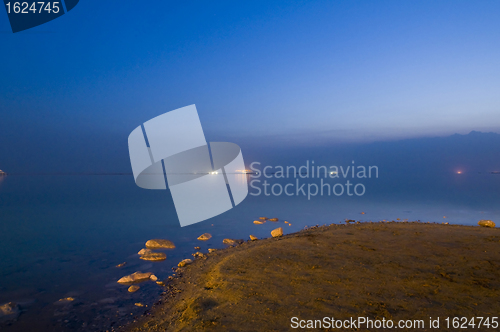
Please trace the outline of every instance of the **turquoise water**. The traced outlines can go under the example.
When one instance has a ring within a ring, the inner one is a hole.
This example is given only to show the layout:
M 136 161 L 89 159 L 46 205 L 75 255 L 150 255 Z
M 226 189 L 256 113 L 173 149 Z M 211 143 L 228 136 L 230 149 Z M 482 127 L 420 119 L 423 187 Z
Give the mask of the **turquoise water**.
M 101 330 L 116 326 L 148 309 L 135 306 L 137 302 L 150 306 L 163 290 L 153 282 L 142 283 L 139 292 L 129 294 L 126 287 L 115 283 L 122 276 L 138 271 L 152 271 L 161 281 L 172 274 L 172 269 L 180 260 L 191 257 L 196 245 L 206 252 L 208 248 L 222 248 L 224 237 L 247 239 L 249 234 L 268 238 L 272 229 L 282 226 L 285 233 L 295 232 L 309 225 L 338 223 L 348 219 L 371 221 L 404 219 L 456 224 L 475 225 L 479 219 L 491 219 L 500 223 L 499 189 L 500 175 L 486 174 L 438 174 L 434 176 L 388 177 L 365 180 L 366 192 L 364 196 L 315 196 L 309 200 L 303 196 L 250 195 L 237 207 L 217 217 L 186 227 L 180 228 L 169 191 L 145 190 L 137 187 L 130 175 L 52 175 L 8 175 L 0 180 L 0 304 L 12 301 L 20 304 L 22 311 L 17 320 L 10 324 L 0 323 L 1 329 L 6 331 Z M 173 241 L 178 248 L 166 251 L 167 260 L 160 262 L 141 261 L 137 253 L 150 238 L 165 238 Z M 263 225 L 254 225 L 252 221 L 261 216 L 280 218 L 278 223 L 268 222 Z M 195 239 L 205 231 L 214 236 L 204 243 Z M 284 187 L 291 179 L 267 179 L 271 184 L 280 183 Z M 67 305 L 57 304 L 58 300 L 70 296 L 76 299 Z M 128 262 L 122 269 L 114 266 L 123 262 Z M 307 183 L 319 183 L 317 179 L 309 179 Z M 290 221 L 291 225 L 283 224 L 284 220 Z

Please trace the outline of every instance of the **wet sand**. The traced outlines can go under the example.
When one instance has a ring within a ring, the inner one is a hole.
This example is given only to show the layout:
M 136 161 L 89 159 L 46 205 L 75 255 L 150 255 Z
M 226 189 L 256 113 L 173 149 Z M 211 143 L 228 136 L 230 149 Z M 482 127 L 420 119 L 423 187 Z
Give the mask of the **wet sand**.
M 446 330 L 444 321 L 445 317 L 500 317 L 500 230 L 496 228 L 415 223 L 391 222 L 334 225 L 312 228 L 278 238 L 271 238 L 249 242 L 212 253 L 179 270 L 177 278 L 168 281 L 165 294 L 157 304 L 124 330 L 133 331 L 291 331 L 291 318 L 311 320 L 333 317 L 337 319 L 348 319 L 363 316 L 372 319 L 410 320 L 421 319 L 425 321 L 425 330 L 429 330 L 429 317 L 440 318 L 440 330 Z

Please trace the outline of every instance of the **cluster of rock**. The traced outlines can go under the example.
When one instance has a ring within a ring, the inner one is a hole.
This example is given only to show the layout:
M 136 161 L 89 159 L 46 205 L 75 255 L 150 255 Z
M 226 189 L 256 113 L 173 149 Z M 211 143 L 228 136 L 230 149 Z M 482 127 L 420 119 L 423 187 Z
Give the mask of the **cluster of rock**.
M 147 241 L 145 245 L 146 247 L 145 249 L 141 249 L 138 253 L 140 255 L 140 259 L 150 261 L 162 261 L 167 258 L 166 254 L 162 252 L 155 252 L 151 249 L 174 249 L 175 245 L 172 241 L 163 239 L 152 239 Z
M 277 218 L 259 217 L 259 219 L 252 222 L 255 224 L 264 224 L 268 220 L 272 222 L 277 222 L 280 220 Z M 282 227 L 279 227 L 279 228 L 272 230 L 271 233 L 272 237 L 279 237 L 283 235 L 283 231 Z M 258 239 L 256 236 L 252 235 L 249 236 L 251 241 L 254 241 Z M 292 224 L 287 221 L 284 221 L 285 224 L 291 225 Z
M 140 259 L 150 261 L 162 261 L 167 258 L 166 254 L 162 252 L 156 252 L 152 249 L 174 249 L 175 245 L 172 241 L 164 239 L 151 239 L 146 242 L 145 245 L 146 248 L 141 249 L 137 254 L 140 255 Z M 164 285 L 164 283 L 158 280 L 158 278 L 151 272 L 147 272 L 143 273 L 139 271 L 134 273 L 120 278 L 117 282 L 121 284 L 130 285 L 128 292 L 132 293 L 137 291 L 141 288 L 135 284 L 148 281 L 154 281 L 160 285 Z M 116 267 L 120 268 L 126 265 L 126 262 L 116 265 Z

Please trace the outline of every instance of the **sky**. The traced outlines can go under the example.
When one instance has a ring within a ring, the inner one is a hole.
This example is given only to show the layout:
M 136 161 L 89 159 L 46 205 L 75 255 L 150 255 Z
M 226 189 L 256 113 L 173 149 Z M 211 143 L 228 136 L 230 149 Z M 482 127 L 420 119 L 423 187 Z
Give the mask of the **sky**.
M 84 170 L 110 170 L 116 163 L 110 155 L 120 159 L 120 169 L 128 168 L 127 137 L 134 128 L 157 115 L 195 103 L 208 141 L 231 141 L 254 150 L 271 146 L 288 148 L 359 142 L 363 143 L 467 133 L 471 131 L 500 132 L 500 1 L 389 1 L 189 1 L 113 2 L 82 1 L 69 13 L 36 28 L 12 34 L 5 11 L 0 10 L 0 168 L 35 169 L 44 162 L 56 169 L 78 169 L 77 164 L 85 164 Z

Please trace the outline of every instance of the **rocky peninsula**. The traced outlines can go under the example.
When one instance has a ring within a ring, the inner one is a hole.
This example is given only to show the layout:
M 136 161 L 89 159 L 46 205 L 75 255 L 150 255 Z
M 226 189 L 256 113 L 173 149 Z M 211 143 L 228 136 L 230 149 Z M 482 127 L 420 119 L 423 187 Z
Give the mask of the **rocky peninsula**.
M 306 322 L 330 317 L 341 320 L 363 316 L 375 320 L 425 320 L 425 330 L 430 330 L 428 317 L 440 318 L 441 329 L 445 329 L 444 320 L 448 317 L 498 317 L 500 312 L 500 234 L 499 228 L 411 222 L 368 222 L 314 227 L 292 234 L 245 242 L 220 250 L 214 250 L 177 269 L 176 276 L 165 281 L 166 294 L 150 309 L 128 326 L 122 328 L 126 331 L 290 331 L 293 318 Z M 357 331 L 367 330 L 358 326 Z

